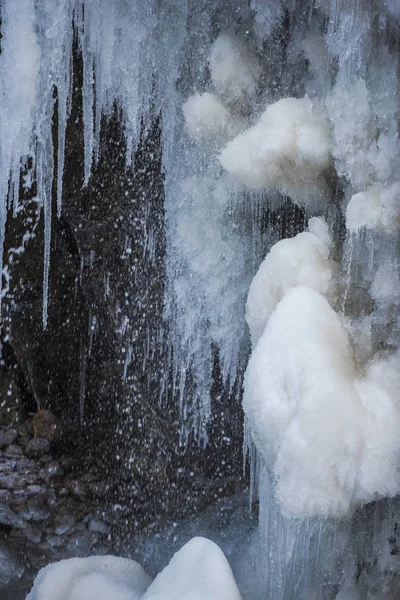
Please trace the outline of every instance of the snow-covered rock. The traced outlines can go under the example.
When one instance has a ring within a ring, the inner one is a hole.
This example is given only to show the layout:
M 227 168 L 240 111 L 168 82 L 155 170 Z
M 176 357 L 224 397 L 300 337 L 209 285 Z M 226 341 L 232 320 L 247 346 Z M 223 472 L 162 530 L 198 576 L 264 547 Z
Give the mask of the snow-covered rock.
M 221 549 L 213 542 L 205 538 L 195 537 L 186 544 L 174 555 L 169 564 L 155 579 L 143 597 L 144 600 L 241 600 L 231 569 Z
M 40 571 L 35 580 L 34 585 L 26 600 L 139 600 L 142 596 L 151 582 L 151 579 L 137 562 L 128 559 L 111 556 L 93 556 L 86 558 L 74 558 L 63 560 L 47 566 Z
M 273 473 L 276 483 L 276 496 L 285 514 L 302 518 L 312 516 L 342 516 L 352 511 L 356 506 L 381 497 L 392 497 L 400 492 L 400 477 L 397 467 L 400 456 L 400 441 L 397 432 L 400 426 L 400 354 L 396 353 L 388 357 L 377 357 L 367 368 L 363 377 L 357 374 L 348 334 L 340 318 L 321 294 L 310 288 L 296 287 L 285 295 L 269 319 L 265 329 L 251 356 L 245 377 L 243 405 L 256 446 Z

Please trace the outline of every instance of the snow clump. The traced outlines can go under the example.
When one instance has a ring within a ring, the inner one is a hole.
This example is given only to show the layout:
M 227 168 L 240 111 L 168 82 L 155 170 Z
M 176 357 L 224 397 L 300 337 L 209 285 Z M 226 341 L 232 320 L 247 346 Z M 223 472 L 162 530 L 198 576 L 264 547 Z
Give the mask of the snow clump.
M 376 357 L 361 376 L 357 374 L 348 334 L 340 317 L 318 291 L 305 287 L 295 287 L 284 296 L 269 319 L 262 335 L 251 356 L 245 377 L 243 406 L 248 419 L 255 444 L 272 471 L 276 484 L 276 496 L 284 514 L 301 518 L 314 517 L 341 517 L 353 511 L 357 506 L 382 497 L 392 497 L 400 493 L 400 477 L 397 467 L 400 457 L 400 440 L 397 433 L 400 426 L 400 354 L 396 353 L 388 357 Z
M 182 108 L 187 128 L 191 137 L 202 142 L 209 142 L 224 143 L 237 132 L 237 126 L 230 112 L 214 94 L 205 92 L 202 94 L 197 93 L 189 97 Z
M 308 231 L 299 234 L 292 238 L 284 239 L 274 245 L 261 264 L 257 273 L 251 283 L 246 305 L 246 320 L 249 327 L 253 347 L 255 347 L 262 333 L 269 318 L 279 302 L 289 290 L 298 285 L 303 285 L 319 292 L 325 296 L 332 304 L 336 297 L 336 282 L 337 264 L 329 258 L 331 239 L 329 229 L 324 219 L 315 217 L 309 220 Z
M 253 99 L 257 91 L 258 83 L 262 70 L 255 52 L 249 45 L 235 36 L 228 33 L 223 33 L 217 37 L 211 48 L 208 60 L 212 83 L 217 94 L 223 101 L 234 110 L 246 109 Z
M 151 579 L 137 562 L 128 559 L 111 556 L 94 556 L 85 558 L 74 558 L 63 560 L 47 566 L 40 571 L 34 582 L 34 586 L 25 600 L 109 600 L 114 597 L 120 600 L 139 600 L 151 583 Z
M 347 229 L 353 232 L 362 228 L 373 229 L 378 232 L 392 234 L 400 231 L 400 183 L 397 182 L 389 187 L 379 184 L 368 187 L 366 191 L 357 193 L 352 196 L 347 207 L 346 214 L 346 223 Z
M 301 99 L 291 98 L 284 98 L 268 107 L 254 126 L 250 127 L 227 144 L 220 156 L 221 165 L 234 177 L 251 188 L 267 188 L 273 186 L 282 186 L 290 190 L 292 196 L 298 189 L 304 203 L 304 192 L 312 193 L 312 187 L 326 189 L 323 176 L 330 163 L 330 132 L 328 124 L 324 117 L 316 112 L 311 101 L 307 96 Z

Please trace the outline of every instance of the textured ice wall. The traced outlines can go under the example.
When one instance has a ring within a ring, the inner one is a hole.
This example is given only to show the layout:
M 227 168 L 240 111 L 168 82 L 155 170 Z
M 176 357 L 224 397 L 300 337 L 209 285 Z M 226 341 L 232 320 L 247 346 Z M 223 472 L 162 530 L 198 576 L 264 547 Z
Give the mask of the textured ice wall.
M 38 197 L 45 214 L 44 306 L 43 319 L 45 324 L 50 253 L 51 189 L 56 172 L 59 213 L 62 195 L 63 147 L 70 100 L 71 51 L 74 22 L 83 59 L 83 88 L 86 182 L 97 157 L 101 115 L 109 113 L 115 101 L 122 110 L 128 144 L 127 162 L 131 160 L 142 122 L 145 128 L 152 115 L 161 115 L 167 245 L 167 276 L 166 315 L 169 321 L 176 388 L 182 407 L 183 443 L 192 430 L 205 440 L 210 405 L 209 391 L 212 378 L 213 347 L 218 347 L 223 379 L 230 385 L 246 361 L 247 335 L 244 317 L 246 297 L 251 281 L 276 238 L 258 217 L 260 206 L 283 200 L 276 186 L 307 208 L 308 213 L 325 217 L 333 235 L 332 259 L 339 263 L 337 312 L 342 312 L 354 352 L 356 375 L 364 378 L 369 362 L 380 350 L 395 351 L 400 340 L 396 288 L 398 277 L 397 190 L 399 148 L 399 89 L 398 85 L 399 13 L 393 1 L 317 0 L 308 4 L 284 0 L 267 3 L 256 0 L 149 1 L 145 3 L 124 1 L 78 0 L 34 3 L 27 0 L 2 0 L 2 70 L 0 175 L 1 189 L 0 243 L 4 234 L 7 200 L 16 207 L 20 159 L 30 153 L 36 167 Z M 58 165 L 54 167 L 51 128 L 55 88 L 58 96 Z M 266 493 L 267 470 L 259 470 L 261 511 L 272 501 Z M 309 533 L 304 527 L 294 528 L 296 544 L 306 543 Z M 346 211 L 354 220 L 348 219 L 349 232 L 343 230 Z M 286 562 L 283 557 L 276 559 L 280 570 Z

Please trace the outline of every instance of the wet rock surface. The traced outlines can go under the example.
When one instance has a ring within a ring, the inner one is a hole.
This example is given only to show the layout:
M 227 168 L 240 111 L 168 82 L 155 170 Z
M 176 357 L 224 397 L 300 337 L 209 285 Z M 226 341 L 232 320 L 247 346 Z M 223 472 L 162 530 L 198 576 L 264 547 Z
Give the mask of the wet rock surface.
M 71 556 L 83 556 L 89 554 L 105 552 L 112 545 L 112 533 L 116 515 L 105 506 L 111 486 L 98 475 L 92 472 L 83 472 L 78 469 L 76 463 L 68 457 L 61 456 L 58 449 L 53 447 L 49 441 L 42 438 L 29 439 L 14 429 L 1 429 L 0 438 L 3 442 L 0 452 L 0 600 L 24 598 L 38 569 L 49 562 Z

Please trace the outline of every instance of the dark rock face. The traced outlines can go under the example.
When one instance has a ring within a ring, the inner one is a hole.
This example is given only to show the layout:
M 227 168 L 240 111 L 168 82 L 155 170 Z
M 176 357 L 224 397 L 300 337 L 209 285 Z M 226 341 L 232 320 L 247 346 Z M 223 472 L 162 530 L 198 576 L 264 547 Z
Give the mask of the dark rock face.
M 23 599 L 37 570 L 49 562 L 70 556 L 76 556 L 111 551 L 118 518 L 109 501 L 110 487 L 97 473 L 81 471 L 77 462 L 65 461 L 50 454 L 30 453 L 33 443 L 46 442 L 47 448 L 52 454 L 59 452 L 46 440 L 34 438 L 27 443 L 22 434 L 14 430 L 1 430 L 1 438 L 14 442 L 0 450 L 0 598 L 7 597 L 21 586 L 21 594 L 15 597 Z M 103 489 L 102 499 L 92 492 L 88 481 L 94 490 Z M 65 468 L 61 466 L 61 462 L 66 464 Z M 12 448 L 20 450 L 11 452 Z
M 121 116 L 117 111 L 102 123 L 102 138 L 99 159 L 87 188 L 83 186 L 83 130 L 81 104 L 81 62 L 77 52 L 74 59 L 74 100 L 67 132 L 62 216 L 58 219 L 53 205 L 48 321 L 46 331 L 42 328 L 43 239 L 43 216 L 38 209 L 35 187 L 24 191 L 25 209 L 7 222 L 5 256 L 12 274 L 3 304 L 3 360 L 0 369 L 14 400 L 10 405 L 9 423 L 27 428 L 26 437 L 37 436 L 27 444 L 25 455 L 34 459 L 49 452 L 44 438 L 79 463 L 83 470 L 101 469 L 114 494 L 112 499 L 133 517 L 138 526 L 161 516 L 188 513 L 243 484 L 241 451 L 242 419 L 240 406 L 231 399 L 219 380 L 217 354 L 215 412 L 210 427 L 210 443 L 206 455 L 194 439 L 185 450 L 179 447 L 178 402 L 173 398 L 168 329 L 163 320 L 165 239 L 160 145 L 159 141 L 161 122 L 159 115 L 144 131 L 131 168 L 127 168 Z M 105 493 L 100 483 L 87 481 L 78 485 L 70 483 L 66 493 L 82 498 L 92 495 L 103 498 Z M 56 417 L 56 439 L 50 438 L 37 415 L 48 411 Z M 11 248 L 18 248 L 27 229 L 32 233 L 23 252 L 15 254 Z M 43 465 L 42 471 L 50 478 L 55 467 Z M 7 473 L 10 490 L 15 484 L 12 473 Z M 221 418 L 224 422 L 225 435 L 221 437 Z M 54 118 L 54 139 L 56 143 L 57 122 Z M 27 418 L 34 413 L 33 423 Z

